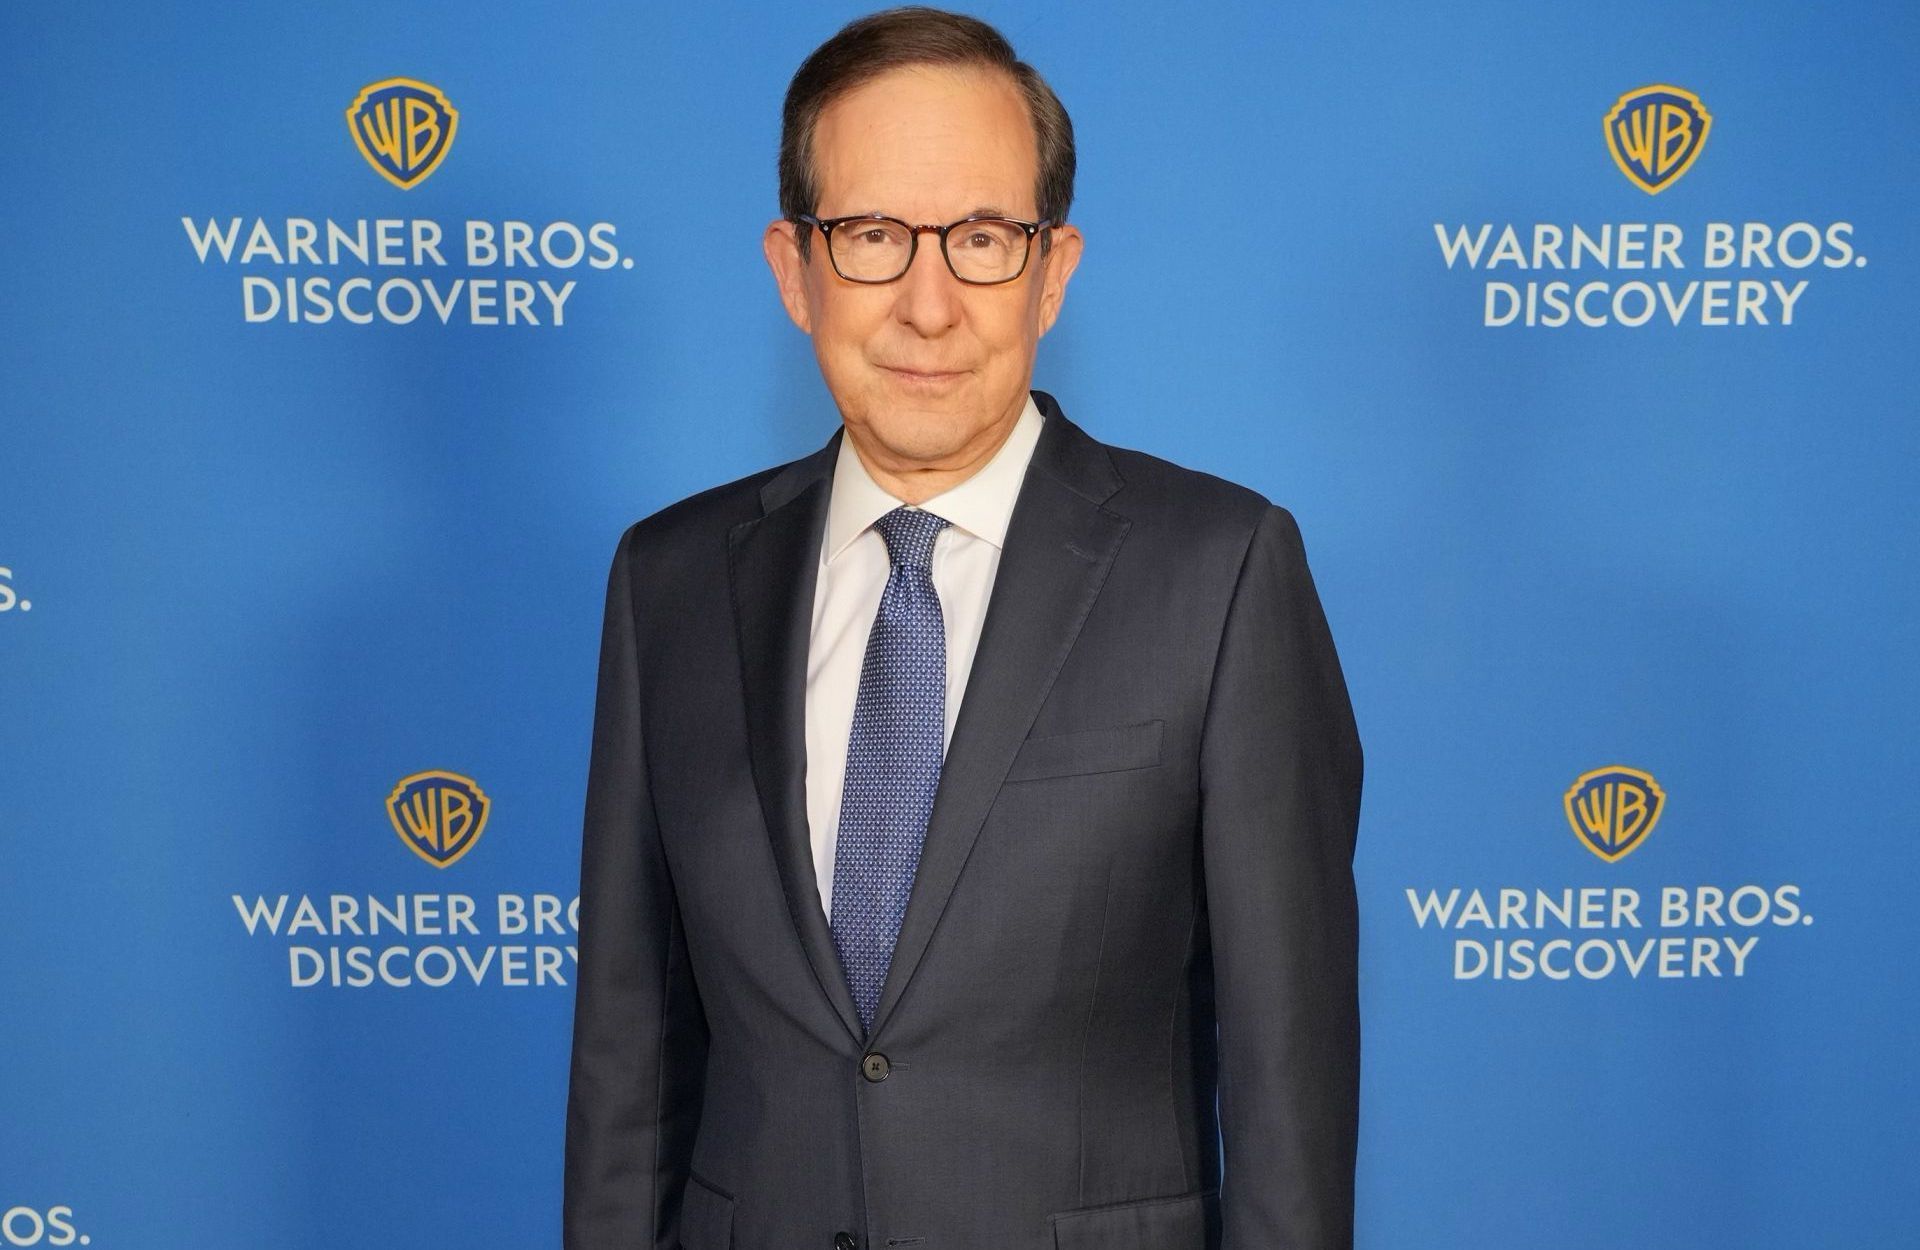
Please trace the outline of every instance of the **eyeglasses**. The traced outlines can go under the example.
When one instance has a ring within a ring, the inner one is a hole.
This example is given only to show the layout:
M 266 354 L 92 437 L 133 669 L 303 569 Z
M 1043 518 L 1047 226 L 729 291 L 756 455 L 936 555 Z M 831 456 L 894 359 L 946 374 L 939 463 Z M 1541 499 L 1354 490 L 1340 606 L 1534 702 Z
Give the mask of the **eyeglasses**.
M 960 281 L 977 286 L 1009 282 L 1024 273 L 1034 235 L 1054 224 L 1049 221 L 1029 222 L 999 217 L 970 217 L 944 226 L 915 225 L 876 213 L 824 219 L 801 213 L 796 220 L 818 228 L 826 239 L 830 260 L 837 274 L 848 281 L 873 284 L 891 282 L 905 274 L 913 261 L 919 236 L 927 232 L 936 233 L 949 271 Z

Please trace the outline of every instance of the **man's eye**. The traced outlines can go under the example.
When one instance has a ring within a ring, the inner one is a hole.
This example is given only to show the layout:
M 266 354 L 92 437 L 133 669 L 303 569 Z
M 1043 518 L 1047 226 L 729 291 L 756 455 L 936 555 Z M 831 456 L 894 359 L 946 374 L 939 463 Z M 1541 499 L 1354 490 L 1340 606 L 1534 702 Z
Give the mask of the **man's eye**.
M 856 241 L 862 244 L 873 245 L 884 245 L 894 242 L 891 232 L 878 228 L 872 228 L 862 231 L 856 235 Z

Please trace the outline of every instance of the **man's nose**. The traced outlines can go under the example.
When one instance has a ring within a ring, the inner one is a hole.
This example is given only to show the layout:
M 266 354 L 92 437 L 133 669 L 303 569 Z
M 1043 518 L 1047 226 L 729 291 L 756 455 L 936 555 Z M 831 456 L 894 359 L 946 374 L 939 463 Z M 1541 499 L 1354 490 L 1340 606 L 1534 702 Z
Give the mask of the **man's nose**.
M 963 285 L 951 272 L 942 253 L 939 236 L 929 232 L 921 235 L 908 269 L 896 282 L 896 317 L 923 335 L 937 335 L 957 324 L 963 313 Z

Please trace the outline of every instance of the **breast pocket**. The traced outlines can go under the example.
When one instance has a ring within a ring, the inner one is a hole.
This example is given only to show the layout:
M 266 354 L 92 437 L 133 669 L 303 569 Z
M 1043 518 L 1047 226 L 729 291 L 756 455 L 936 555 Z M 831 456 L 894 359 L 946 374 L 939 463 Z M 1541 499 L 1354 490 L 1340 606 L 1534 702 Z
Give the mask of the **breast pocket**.
M 1023 743 L 1008 773 L 1007 782 L 1148 768 L 1160 764 L 1163 721 L 1154 720 L 1123 726 L 1083 730 L 1031 738 Z
M 1049 1217 L 1053 1227 L 1056 1250 L 1201 1250 L 1212 1239 L 1216 1245 L 1219 1220 L 1217 1189 L 1205 1189 L 1171 1197 L 1125 1202 L 1058 1213 Z

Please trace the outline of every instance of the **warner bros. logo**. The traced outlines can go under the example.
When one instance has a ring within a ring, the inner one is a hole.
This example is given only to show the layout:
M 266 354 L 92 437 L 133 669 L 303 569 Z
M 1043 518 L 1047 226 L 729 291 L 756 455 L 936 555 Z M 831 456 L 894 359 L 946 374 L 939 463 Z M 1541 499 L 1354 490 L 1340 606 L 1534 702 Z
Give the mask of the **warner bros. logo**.
M 450 149 L 457 129 L 458 113 L 438 88 L 412 78 L 394 77 L 364 86 L 346 111 L 346 121 L 359 152 L 377 172 L 401 189 L 411 189 L 433 173 Z
M 1587 848 L 1607 862 L 1616 862 L 1641 845 L 1657 823 L 1664 803 L 1664 793 L 1648 772 L 1624 766 L 1615 765 L 1583 773 L 1564 795 L 1564 807 L 1574 833 Z
M 1635 185 L 1650 194 L 1658 194 L 1684 175 L 1701 153 L 1713 121 L 1695 93 L 1667 84 L 1654 84 L 1621 95 L 1603 121 L 1607 146 L 1620 169 Z
M 403 843 L 428 862 L 444 869 L 463 857 L 476 844 L 486 825 L 491 802 L 471 778 L 447 771 L 430 770 L 402 778 L 385 802 L 392 824 Z

